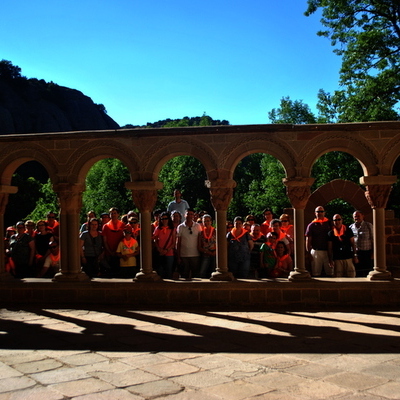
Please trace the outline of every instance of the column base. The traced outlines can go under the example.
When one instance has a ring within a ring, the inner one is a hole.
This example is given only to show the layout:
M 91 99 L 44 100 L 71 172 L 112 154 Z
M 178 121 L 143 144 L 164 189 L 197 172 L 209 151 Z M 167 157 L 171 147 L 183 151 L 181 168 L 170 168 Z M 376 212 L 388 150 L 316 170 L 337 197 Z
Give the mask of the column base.
M 312 279 L 310 274 L 307 270 L 303 271 L 298 271 L 294 270 L 296 271 L 291 271 L 289 276 L 288 279 L 290 281 L 299 281 L 310 280 Z
M 391 280 L 392 278 L 392 273 L 386 270 L 387 271 L 372 270 L 374 271 L 370 271 L 367 277 L 368 280 Z
M 235 281 L 236 279 L 231 272 L 225 271 L 227 272 L 222 272 L 216 271 L 211 274 L 210 280 L 213 281 Z
M 134 281 L 143 282 L 161 282 L 164 280 L 154 271 L 150 272 L 152 273 L 145 274 L 144 272 L 140 272 L 136 274 L 135 278 L 133 279 Z
M 54 281 L 65 282 L 85 282 L 90 281 L 90 277 L 83 272 L 75 273 L 63 273 L 59 272 L 54 276 L 52 280 Z

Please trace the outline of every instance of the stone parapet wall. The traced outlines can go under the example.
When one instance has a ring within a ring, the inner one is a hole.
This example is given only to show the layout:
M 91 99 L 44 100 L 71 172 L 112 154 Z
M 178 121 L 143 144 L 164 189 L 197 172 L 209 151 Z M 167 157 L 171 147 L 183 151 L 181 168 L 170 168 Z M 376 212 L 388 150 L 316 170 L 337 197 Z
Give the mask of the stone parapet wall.
M 3 306 L 37 305 L 43 307 L 73 307 L 85 305 L 121 305 L 136 308 L 152 307 L 163 308 L 186 308 L 202 306 L 259 307 L 266 309 L 284 306 L 317 307 L 371 306 L 375 305 L 400 306 L 400 280 L 384 281 L 369 281 L 364 278 L 319 278 L 301 282 L 290 282 L 284 279 L 257 281 L 213 282 L 206 280 L 187 282 L 166 281 L 159 283 L 143 283 L 126 280 L 105 280 L 97 279 L 91 282 L 79 283 L 59 283 L 41 279 L 28 279 L 22 282 L 18 281 L 0 284 L 0 301 Z

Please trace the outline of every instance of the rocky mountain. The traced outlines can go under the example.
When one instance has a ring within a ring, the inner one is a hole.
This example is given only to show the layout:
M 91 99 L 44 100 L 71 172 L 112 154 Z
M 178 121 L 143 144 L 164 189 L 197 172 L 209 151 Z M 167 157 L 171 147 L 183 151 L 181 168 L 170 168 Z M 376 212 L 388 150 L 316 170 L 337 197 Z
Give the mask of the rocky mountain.
M 17 74 L 13 75 L 0 70 L 0 134 L 13 134 L 36 133 L 68 131 L 119 129 L 119 125 L 110 117 L 106 113 L 105 107 L 101 104 L 96 104 L 87 96 L 77 90 L 57 85 L 52 82 L 48 83 L 43 80 L 33 79 L 28 79 Z

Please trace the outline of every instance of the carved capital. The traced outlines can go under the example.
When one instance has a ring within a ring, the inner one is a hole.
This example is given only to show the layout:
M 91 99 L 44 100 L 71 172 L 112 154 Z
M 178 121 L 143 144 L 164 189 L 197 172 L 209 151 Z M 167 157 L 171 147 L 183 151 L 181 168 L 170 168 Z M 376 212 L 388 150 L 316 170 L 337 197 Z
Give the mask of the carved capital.
M 79 214 L 82 207 L 82 193 L 84 189 L 82 185 L 76 185 L 65 183 L 61 183 L 54 186 L 54 190 L 57 194 L 59 200 L 62 213 L 75 214 Z
M 215 210 L 217 211 L 222 210 L 227 210 L 233 195 L 233 189 L 236 185 L 236 182 L 230 179 L 217 179 L 215 180 L 209 180 L 205 181 L 205 185 L 210 191 L 211 201 Z
M 141 213 L 148 211 L 149 212 L 153 212 L 156 202 L 157 202 L 158 190 L 162 189 L 163 185 L 160 181 L 134 181 L 132 182 L 126 182 L 125 187 L 132 192 L 132 197 L 134 203 Z
M 392 187 L 391 185 L 367 185 L 365 195 L 368 202 L 373 209 L 378 208 L 385 208 L 388 200 Z
M 158 196 L 157 190 L 141 190 L 131 189 L 133 201 L 134 203 L 141 213 L 148 211 L 148 212 L 152 212 L 155 206 L 157 200 L 157 196 Z
M 287 195 L 292 205 L 296 209 L 305 209 L 309 198 L 311 194 L 311 186 L 314 182 L 314 178 L 307 178 L 298 177 L 294 178 L 284 178 L 283 182 L 287 189 Z

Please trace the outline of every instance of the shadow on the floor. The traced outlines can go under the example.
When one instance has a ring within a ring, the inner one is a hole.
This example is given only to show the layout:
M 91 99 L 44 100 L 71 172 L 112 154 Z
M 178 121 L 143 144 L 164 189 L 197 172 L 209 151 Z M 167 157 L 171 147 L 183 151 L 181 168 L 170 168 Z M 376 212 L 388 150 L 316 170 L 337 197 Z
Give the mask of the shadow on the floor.
M 294 311 L 256 312 L 253 317 L 250 310 L 246 316 L 238 316 L 231 312 L 218 312 L 221 310 L 191 310 L 185 312 L 185 320 L 189 313 L 189 321 L 179 321 L 179 314 L 164 312 L 160 313 L 111 308 L 86 308 L 72 315 L 65 309 L 64 316 L 61 309 L 24 308 L 20 314 L 15 309 L 15 316 L 21 316 L 13 319 L 13 310 L 3 310 L 4 319 L 0 320 L 0 349 L 35 349 L 110 351 L 156 352 L 213 352 L 266 353 L 400 353 L 399 325 L 390 325 L 386 323 L 388 317 L 400 317 L 395 313 L 386 312 L 382 314 L 380 310 L 342 310 L 330 317 L 317 311 L 307 313 L 307 320 L 304 319 L 304 313 Z M 343 322 L 353 327 L 358 324 L 356 332 L 352 329 L 345 330 L 334 325 Z M 107 313 L 102 315 L 102 322 L 94 321 L 97 313 Z M 29 317 L 24 320 L 21 315 L 28 312 Z M 366 322 L 365 314 L 371 316 L 370 322 Z M 354 318 L 355 313 L 361 314 L 361 319 Z M 74 324 L 72 329 L 68 330 L 68 324 Z M 380 331 L 371 334 L 371 328 Z M 282 322 L 279 321 L 278 315 L 282 315 Z M 291 323 L 284 323 L 290 318 Z M 58 330 L 57 324 L 64 331 Z M 272 321 L 267 319 L 272 315 Z M 348 320 L 345 313 L 349 313 Z

